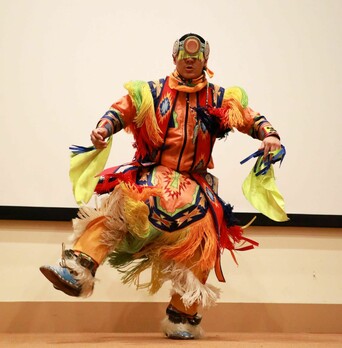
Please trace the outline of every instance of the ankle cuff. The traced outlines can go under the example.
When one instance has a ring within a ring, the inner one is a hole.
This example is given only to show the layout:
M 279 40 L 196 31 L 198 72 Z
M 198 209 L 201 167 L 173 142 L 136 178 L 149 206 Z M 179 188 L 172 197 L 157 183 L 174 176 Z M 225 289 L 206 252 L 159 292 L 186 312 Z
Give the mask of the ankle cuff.
M 171 305 L 169 305 L 166 310 L 166 314 L 168 315 L 169 320 L 173 323 L 177 324 L 181 323 L 184 324 L 188 323 L 193 326 L 195 326 L 199 325 L 202 319 L 201 315 L 196 314 L 192 315 L 187 314 L 179 311 L 174 307 Z
M 92 276 L 95 276 L 96 271 L 98 267 L 98 264 L 89 256 L 81 252 L 80 251 L 77 255 L 74 250 L 70 249 L 64 251 L 65 258 L 69 259 L 73 259 L 77 262 L 76 263 L 83 267 L 88 269 L 91 272 Z

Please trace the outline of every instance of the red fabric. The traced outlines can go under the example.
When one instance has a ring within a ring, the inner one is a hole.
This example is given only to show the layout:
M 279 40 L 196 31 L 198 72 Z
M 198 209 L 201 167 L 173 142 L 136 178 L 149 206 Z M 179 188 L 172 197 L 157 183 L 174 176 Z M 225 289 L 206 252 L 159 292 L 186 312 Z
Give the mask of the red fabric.
M 114 189 L 121 181 L 133 184 L 137 183 L 136 182 L 136 178 L 138 167 L 133 162 L 131 169 L 125 172 L 116 173 L 123 166 L 118 166 L 109 168 L 105 170 L 99 175 L 101 178 L 95 189 L 95 193 L 99 194 L 99 195 L 108 193 L 113 191 Z
M 207 198 L 209 204 L 211 208 L 216 221 L 218 238 L 218 242 L 220 247 L 221 252 L 225 249 L 229 250 L 236 264 L 237 262 L 234 251 L 243 251 L 253 249 L 254 247 L 260 245 L 256 242 L 243 236 L 243 230 L 240 226 L 236 225 L 232 226 L 228 226 L 224 216 L 224 210 L 222 205 L 219 201 L 217 196 L 205 179 L 201 174 L 196 173 L 192 173 L 192 176 L 197 182 L 201 187 Z M 222 271 L 220 261 L 221 253 L 218 253 L 215 268 L 215 272 L 217 277 L 219 281 L 224 282 L 225 280 Z M 249 245 L 242 247 L 237 246 L 241 243 L 249 243 Z

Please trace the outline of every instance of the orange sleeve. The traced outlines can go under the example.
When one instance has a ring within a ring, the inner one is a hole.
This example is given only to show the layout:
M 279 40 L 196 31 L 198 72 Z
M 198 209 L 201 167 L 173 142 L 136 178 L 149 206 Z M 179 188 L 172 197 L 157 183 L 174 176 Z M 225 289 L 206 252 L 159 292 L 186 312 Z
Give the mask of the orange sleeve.
M 136 109 L 130 96 L 126 95 L 117 101 L 113 103 L 109 110 L 103 115 L 97 124 L 97 127 L 103 127 L 107 129 L 109 135 L 116 133 L 122 129 L 130 126 L 133 122 L 134 118 L 136 115 Z
M 255 120 L 256 117 L 260 115 L 260 114 L 256 112 L 249 107 L 248 106 L 242 109 L 242 110 L 244 122 L 243 125 L 239 126 L 236 127 L 238 131 L 239 131 L 246 134 L 251 134 L 254 126 Z
M 133 121 L 133 120 L 136 115 L 136 109 L 130 96 L 127 94 L 116 102 L 111 106 L 110 110 L 114 110 L 119 113 L 123 123 L 123 127 L 125 128 L 130 125 Z

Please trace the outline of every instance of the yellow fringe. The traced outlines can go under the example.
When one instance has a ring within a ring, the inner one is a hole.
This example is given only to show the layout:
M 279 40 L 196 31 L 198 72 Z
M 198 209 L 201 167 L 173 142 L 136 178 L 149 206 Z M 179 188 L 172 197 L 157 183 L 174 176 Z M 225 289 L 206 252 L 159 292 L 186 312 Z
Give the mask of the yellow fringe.
M 189 228 L 170 233 L 166 232 L 163 233 L 149 245 L 147 245 L 139 252 L 133 255 L 136 262 L 128 269 L 124 272 L 123 283 L 127 283 L 134 284 L 138 289 L 147 288 L 152 295 L 158 291 L 166 279 L 165 271 L 166 267 L 173 263 L 181 264 L 190 269 L 195 267 L 203 271 L 208 271 L 214 267 L 218 250 L 217 236 L 214 227 L 213 219 L 209 211 L 204 218 Z M 137 187 L 128 183 L 121 183 L 120 188 L 122 189 L 125 200 L 124 204 L 125 218 L 129 232 L 133 233 L 142 238 L 147 236 L 149 231 L 148 209 L 144 202 L 150 195 L 159 195 L 163 192 L 159 188 L 147 187 L 140 191 Z M 150 267 L 151 275 L 150 281 L 144 283 L 140 283 L 139 275 Z
M 233 129 L 234 128 L 241 128 L 247 125 L 249 122 L 245 114 L 244 109 L 248 104 L 248 97 L 246 93 L 242 88 L 238 87 L 232 87 L 225 90 L 223 103 L 222 106 L 229 108 L 228 115 L 229 128 Z
M 126 183 L 121 183 L 120 186 L 125 197 L 124 202 L 125 219 L 127 226 L 129 232 L 141 238 L 147 237 L 149 233 L 149 222 L 148 218 L 149 214 L 149 209 L 145 202 L 149 197 L 163 194 L 162 193 L 162 189 L 153 187 L 145 187 L 140 191 L 134 184 Z
M 165 270 L 167 266 L 174 263 L 181 264 L 189 269 L 198 269 L 201 271 L 209 271 L 214 267 L 218 250 L 217 236 L 214 228 L 212 216 L 209 212 L 205 218 L 189 229 L 171 233 L 165 232 L 150 245 L 148 245 L 142 250 L 134 255 L 136 262 L 126 273 L 123 279 L 123 283 L 127 283 L 134 284 L 139 289 L 148 288 L 150 294 L 156 293 L 162 286 L 166 279 Z M 149 282 L 140 283 L 139 277 L 141 273 L 150 268 L 151 270 L 151 277 Z
M 161 131 L 159 127 L 155 116 L 153 98 L 148 83 L 140 81 L 132 81 L 125 84 L 124 86 L 127 90 L 132 98 L 132 99 L 137 111 L 137 114 L 134 119 L 135 124 L 139 128 L 146 124 L 146 129 L 151 140 L 155 145 L 160 145 L 163 140 L 161 135 Z M 142 103 L 138 105 L 138 101 Z
M 125 217 L 127 226 L 129 232 L 141 238 L 146 237 L 149 233 L 149 219 L 148 221 L 149 210 L 148 206 L 143 202 L 135 201 L 129 198 L 126 198 L 124 204 Z
M 246 92 L 241 87 L 235 86 L 226 89 L 224 95 L 224 99 L 230 99 L 232 98 L 236 100 L 241 104 L 243 108 L 246 108 L 248 105 L 248 96 Z

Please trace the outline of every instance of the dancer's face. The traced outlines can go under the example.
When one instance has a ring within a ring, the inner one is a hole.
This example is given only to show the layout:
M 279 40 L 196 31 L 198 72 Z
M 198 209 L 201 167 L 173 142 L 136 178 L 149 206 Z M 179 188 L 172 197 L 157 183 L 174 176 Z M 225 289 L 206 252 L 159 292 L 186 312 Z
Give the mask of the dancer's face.
M 203 72 L 204 67 L 206 66 L 207 62 L 206 60 L 200 60 L 196 58 L 192 57 L 188 57 L 183 59 L 179 59 L 176 57 L 174 57 L 174 62 L 176 66 L 176 68 L 179 74 L 185 79 L 189 80 L 197 78 L 201 76 Z

